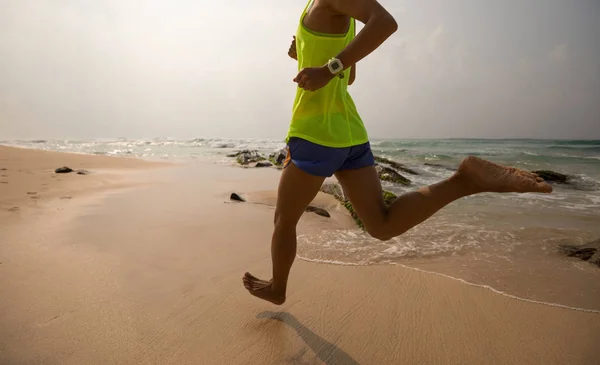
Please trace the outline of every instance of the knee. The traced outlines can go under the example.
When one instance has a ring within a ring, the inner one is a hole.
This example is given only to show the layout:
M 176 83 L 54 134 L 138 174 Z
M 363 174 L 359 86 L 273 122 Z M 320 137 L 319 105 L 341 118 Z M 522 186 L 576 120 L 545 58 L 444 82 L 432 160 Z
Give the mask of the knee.
M 274 216 L 274 226 L 296 226 L 297 223 L 299 219 L 299 217 L 295 217 L 290 215 L 291 214 L 285 214 L 281 212 L 278 210 L 276 210 Z
M 373 224 L 365 227 L 368 234 L 374 238 L 381 241 L 387 241 L 393 238 L 394 236 L 390 233 L 385 224 L 382 224 L 374 225 Z

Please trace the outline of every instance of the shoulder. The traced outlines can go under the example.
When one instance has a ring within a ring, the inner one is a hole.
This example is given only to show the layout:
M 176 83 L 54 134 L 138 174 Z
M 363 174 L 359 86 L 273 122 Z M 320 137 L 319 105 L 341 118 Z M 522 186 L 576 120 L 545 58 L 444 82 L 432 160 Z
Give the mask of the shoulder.
M 381 11 L 385 12 L 384 8 L 375 0 L 319 0 L 322 5 L 327 7 L 333 12 L 339 15 L 349 16 L 364 22 L 372 15 Z

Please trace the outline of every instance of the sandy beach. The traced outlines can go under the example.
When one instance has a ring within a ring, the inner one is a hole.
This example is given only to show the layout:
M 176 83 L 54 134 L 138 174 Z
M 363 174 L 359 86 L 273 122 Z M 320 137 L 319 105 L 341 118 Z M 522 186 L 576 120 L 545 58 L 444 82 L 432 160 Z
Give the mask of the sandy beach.
M 268 277 L 275 194 L 279 173 L 276 169 L 244 169 L 194 161 L 184 164 L 162 164 L 141 160 L 29 150 L 0 146 L 0 364 L 191 364 L 216 365 L 285 364 L 364 365 L 439 364 L 597 364 L 600 357 L 600 314 L 521 301 L 451 279 L 399 266 L 349 266 L 320 264 L 297 260 L 291 274 L 287 303 L 279 307 L 258 300 L 247 293 L 240 281 L 245 270 Z M 327 227 L 347 228 L 353 223 L 347 212 L 332 198 L 321 193 L 313 203 L 330 211 L 331 219 L 306 212 L 297 231 L 302 235 Z M 63 166 L 91 171 L 88 175 L 55 174 L 53 169 Z M 246 203 L 234 203 L 228 199 L 233 191 L 249 199 Z

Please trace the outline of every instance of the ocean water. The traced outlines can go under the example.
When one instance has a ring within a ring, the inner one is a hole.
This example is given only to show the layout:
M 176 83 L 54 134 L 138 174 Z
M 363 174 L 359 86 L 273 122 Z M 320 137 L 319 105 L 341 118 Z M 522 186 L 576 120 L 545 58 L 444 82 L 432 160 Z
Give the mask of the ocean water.
M 465 156 L 474 155 L 496 162 L 529 170 L 547 169 L 571 175 L 571 185 L 554 185 L 554 194 L 486 194 L 465 198 L 453 203 L 422 224 L 387 242 L 377 241 L 358 229 L 321 231 L 317 234 L 299 236 L 298 255 L 302 260 L 341 265 L 399 265 L 448 276 L 521 299 L 582 309 L 600 311 L 600 269 L 585 262 L 561 256 L 557 251 L 560 244 L 581 244 L 600 238 L 600 140 L 507 140 L 452 139 L 448 140 L 373 140 L 372 145 L 374 153 L 400 162 L 417 171 L 418 175 L 402 174 L 414 182 L 409 188 L 384 183 L 384 188 L 399 194 L 433 183 L 450 176 Z M 49 150 L 113 156 L 123 156 L 180 161 L 199 159 L 231 164 L 227 154 L 240 149 L 257 149 L 265 155 L 284 147 L 284 141 L 267 139 L 245 139 L 199 138 L 183 140 L 164 138 L 137 140 L 124 138 L 112 140 L 74 141 L 3 141 L 2 144 Z

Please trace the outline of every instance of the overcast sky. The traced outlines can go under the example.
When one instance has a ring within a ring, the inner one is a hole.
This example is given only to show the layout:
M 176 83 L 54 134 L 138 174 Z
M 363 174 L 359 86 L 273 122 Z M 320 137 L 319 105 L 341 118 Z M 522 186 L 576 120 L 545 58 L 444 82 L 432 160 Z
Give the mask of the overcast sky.
M 286 137 L 296 85 L 292 82 L 297 64 L 286 55 L 306 0 L 0 0 L 0 139 L 27 138 L 194 137 Z M 404 138 L 507 138 L 600 138 L 600 0 L 514 0 L 492 1 L 460 0 L 384 0 L 380 1 L 395 16 L 400 28 L 381 48 L 357 65 L 357 81 L 350 89 L 371 137 Z

